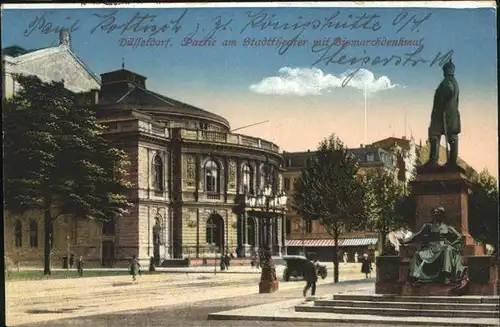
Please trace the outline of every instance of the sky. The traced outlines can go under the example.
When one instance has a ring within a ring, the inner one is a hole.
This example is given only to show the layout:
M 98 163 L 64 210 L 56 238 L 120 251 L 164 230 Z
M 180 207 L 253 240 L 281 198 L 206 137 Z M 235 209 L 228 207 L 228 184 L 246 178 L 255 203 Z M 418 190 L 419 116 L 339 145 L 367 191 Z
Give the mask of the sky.
M 122 68 L 122 59 L 126 68 L 147 77 L 146 85 L 148 89 L 218 114 L 228 119 L 233 129 L 265 120 L 270 122 L 236 131 L 272 141 L 286 151 L 313 150 L 324 137 L 335 132 L 350 148 L 392 136 L 413 136 L 417 141 L 426 139 L 434 93 L 442 78 L 441 65 L 451 57 L 456 67 L 455 76 L 460 86 L 460 111 L 462 123 L 459 156 L 478 170 L 486 168 L 498 178 L 497 58 L 496 20 L 494 7 L 461 9 L 396 7 L 369 8 L 358 6 L 346 7 L 267 7 L 167 8 L 125 8 L 109 6 L 105 8 L 47 9 L 4 9 L 2 23 L 2 47 L 17 45 L 29 49 L 57 45 L 59 28 L 69 28 L 71 33 L 71 48 L 96 75 Z M 365 107 L 367 128 L 365 133 Z

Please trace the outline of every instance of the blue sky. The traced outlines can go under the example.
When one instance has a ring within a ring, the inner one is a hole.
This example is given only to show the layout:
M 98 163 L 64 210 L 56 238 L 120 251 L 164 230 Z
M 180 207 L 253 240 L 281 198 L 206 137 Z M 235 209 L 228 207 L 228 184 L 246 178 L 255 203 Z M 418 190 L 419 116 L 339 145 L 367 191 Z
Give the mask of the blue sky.
M 3 15 L 2 47 L 15 44 L 27 48 L 45 47 L 57 43 L 58 33 L 44 33 L 39 26 L 75 27 L 71 33 L 73 51 L 97 74 L 119 69 L 124 56 L 126 68 L 148 77 L 147 84 L 149 88 L 225 116 L 236 127 L 272 117 L 270 124 L 243 131 L 273 140 L 287 150 L 314 148 L 321 138 L 335 131 L 352 147 L 364 141 L 364 136 L 342 128 L 362 124 L 364 96 L 359 89 L 339 87 L 334 80 L 350 69 L 361 68 L 359 63 L 354 65 L 320 62 L 314 65 L 329 82 L 321 82 L 317 94 L 297 94 L 296 89 L 317 80 L 317 71 L 309 71 L 323 54 L 332 54 L 340 49 L 337 45 L 316 53 L 322 47 L 313 48 L 313 41 L 339 37 L 344 40 L 413 40 L 421 42 L 413 46 L 347 46 L 337 58 L 344 55 L 344 60 L 368 56 L 386 58 L 399 55 L 403 59 L 398 66 L 395 58 L 385 66 L 366 64 L 362 66 L 373 74 L 374 81 L 383 76 L 395 87 L 382 87 L 385 91 L 375 92 L 369 96 L 369 142 L 391 134 L 402 135 L 404 128 L 403 107 L 407 112 L 408 124 L 416 137 L 425 139 L 434 90 L 442 78 L 438 63 L 431 67 L 429 63 L 439 54 L 443 55 L 451 50 L 461 91 L 462 120 L 467 120 L 464 138 L 464 159 L 476 161 L 475 166 L 487 166 L 492 170 L 497 171 L 497 63 L 496 22 L 494 9 L 381 8 L 216 8 L 164 9 L 112 8 L 103 9 L 27 10 L 4 10 Z M 145 20 L 140 26 L 155 25 L 159 27 L 168 24 L 164 31 L 153 36 L 157 41 L 170 39 L 169 46 L 135 48 L 120 46 L 120 38 L 149 38 L 151 33 L 116 30 L 108 32 L 99 27 L 110 27 L 111 16 L 118 25 L 129 22 L 136 14 L 154 16 L 154 20 Z M 300 78 L 299 84 L 288 85 L 281 94 L 268 94 L 265 82 L 257 93 L 249 86 L 261 83 L 267 78 L 281 76 L 278 72 L 283 67 L 299 69 L 299 77 L 285 74 L 281 79 Z M 246 47 L 242 45 L 245 38 L 263 39 L 273 37 L 291 40 L 299 34 L 298 39 L 306 41 L 305 45 L 291 47 L 282 55 L 277 47 Z M 180 45 L 187 36 L 201 41 L 219 22 L 220 29 L 212 36 L 219 43 L 215 46 L 196 47 Z M 495 140 L 484 149 L 489 153 L 475 159 L 472 151 L 481 140 L 481 136 L 471 132 L 480 126 Z M 328 22 L 352 23 L 363 14 L 357 28 L 328 28 Z M 412 67 L 411 62 L 403 65 L 406 55 L 416 51 L 422 45 L 421 52 L 412 58 L 429 60 Z M 297 29 L 275 28 L 271 25 L 303 24 L 307 22 L 316 27 Z M 308 137 L 297 139 L 292 132 L 306 129 Z M 237 46 L 221 46 L 222 40 L 237 40 Z M 270 23 L 267 28 L 261 28 L 264 22 Z

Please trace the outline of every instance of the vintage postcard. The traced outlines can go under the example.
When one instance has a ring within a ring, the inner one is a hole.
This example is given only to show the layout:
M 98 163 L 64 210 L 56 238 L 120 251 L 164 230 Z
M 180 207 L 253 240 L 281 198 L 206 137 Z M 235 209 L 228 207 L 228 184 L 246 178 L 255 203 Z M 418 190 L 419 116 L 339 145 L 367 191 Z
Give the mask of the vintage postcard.
M 7 326 L 332 326 L 384 325 L 389 326 L 499 326 L 498 198 L 498 104 L 497 11 L 493 1 L 370 2 L 103 4 L 11 4 L 2 6 L 2 108 L 4 208 L 3 231 L 5 315 L 0 315 Z

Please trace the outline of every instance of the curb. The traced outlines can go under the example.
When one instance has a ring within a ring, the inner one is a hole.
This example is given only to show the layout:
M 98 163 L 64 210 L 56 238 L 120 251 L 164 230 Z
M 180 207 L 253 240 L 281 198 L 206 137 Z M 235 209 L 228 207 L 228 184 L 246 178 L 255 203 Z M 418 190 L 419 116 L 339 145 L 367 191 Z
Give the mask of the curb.
M 495 324 L 473 323 L 448 322 L 422 321 L 417 321 L 405 319 L 385 320 L 381 320 L 354 318 L 338 318 L 334 317 L 328 318 L 310 317 L 262 316 L 249 316 L 214 313 L 207 316 L 207 320 L 235 320 L 242 321 L 240 320 L 253 321 L 274 321 L 297 322 L 308 322 L 312 323 L 325 322 L 349 323 L 362 325 L 368 322 L 371 324 L 390 325 L 404 325 L 408 324 L 410 325 L 429 326 L 438 327 L 442 326 L 465 327 L 480 327 L 499 326 Z

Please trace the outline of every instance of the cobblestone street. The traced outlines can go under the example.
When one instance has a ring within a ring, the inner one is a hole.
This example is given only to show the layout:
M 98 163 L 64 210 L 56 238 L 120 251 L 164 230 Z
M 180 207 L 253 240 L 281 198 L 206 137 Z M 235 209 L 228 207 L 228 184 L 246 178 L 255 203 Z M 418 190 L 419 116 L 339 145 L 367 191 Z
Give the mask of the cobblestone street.
M 280 282 L 280 291 L 273 294 L 258 294 L 258 287 L 260 276 L 257 271 L 250 273 L 244 273 L 243 268 L 241 272 L 232 274 L 226 273 L 184 273 L 149 275 L 139 276 L 139 284 L 132 284 L 130 276 L 91 277 L 87 278 L 37 281 L 19 281 L 6 283 L 7 301 L 7 322 L 9 326 L 25 324 L 29 325 L 40 323 L 53 326 L 56 320 L 69 319 L 62 326 L 70 323 L 74 325 L 87 324 L 89 320 L 104 321 L 108 319 L 94 317 L 113 317 L 110 321 L 122 316 L 133 321 L 117 323 L 115 326 L 158 325 L 157 320 L 165 320 L 160 325 L 176 326 L 179 318 L 192 319 L 203 319 L 204 325 L 217 323 L 205 321 L 208 313 L 272 302 L 276 302 L 301 297 L 301 289 L 305 283 L 301 281 Z M 318 295 L 328 295 L 334 291 L 331 284 L 332 276 L 318 282 Z M 362 275 L 345 270 L 340 280 L 363 280 Z M 176 319 L 170 320 L 162 316 L 163 312 L 168 315 L 169 309 L 176 313 Z M 155 320 L 148 323 L 148 319 Z
M 281 283 L 279 287 L 288 289 L 271 294 L 259 294 L 254 290 L 246 295 L 174 305 L 161 306 L 153 309 L 135 310 L 130 310 L 122 312 L 48 321 L 35 324 L 26 324 L 21 326 L 50 326 L 57 327 L 70 326 L 74 327 L 81 326 L 111 327 L 138 326 L 178 326 L 195 327 L 202 326 L 213 327 L 236 326 L 247 327 L 254 326 L 273 327 L 310 326 L 312 323 L 263 321 L 220 321 L 206 320 L 209 313 L 275 302 L 291 299 L 300 298 L 303 282 L 293 282 L 286 285 L 293 285 L 293 287 L 280 287 L 286 283 Z M 318 288 L 318 295 L 328 295 L 346 289 L 354 289 L 358 287 L 365 287 L 374 281 L 359 280 L 355 282 L 341 283 L 337 285 L 329 283 L 321 283 Z M 314 323 L 314 327 L 331 327 L 333 323 Z M 360 324 L 336 324 L 334 326 L 343 327 L 354 327 Z M 129 298 L 130 303 L 135 302 L 132 293 Z M 382 326 L 373 324 L 363 326 Z M 193 296 L 192 290 L 189 295 Z

